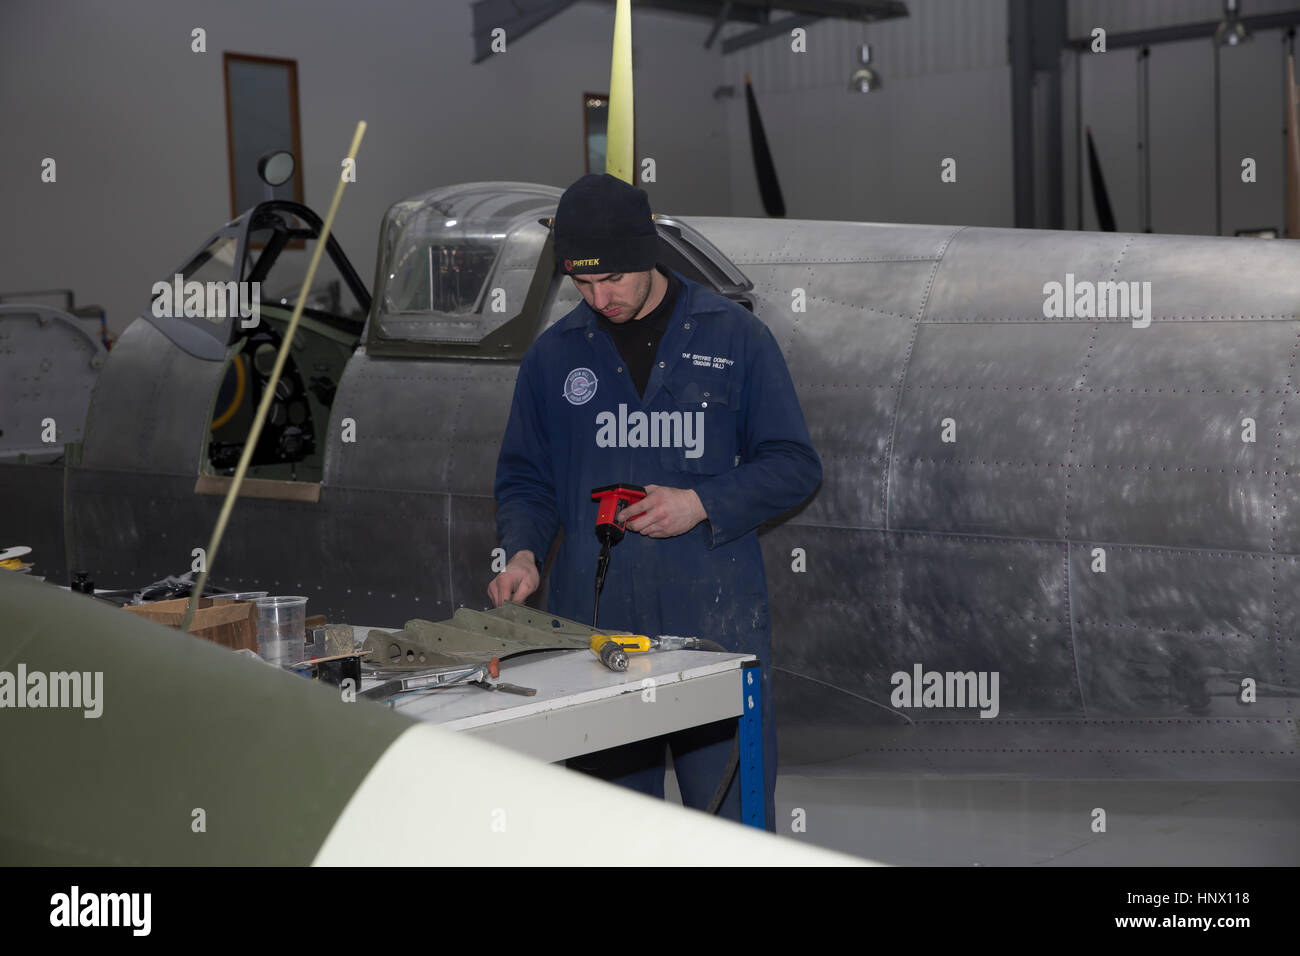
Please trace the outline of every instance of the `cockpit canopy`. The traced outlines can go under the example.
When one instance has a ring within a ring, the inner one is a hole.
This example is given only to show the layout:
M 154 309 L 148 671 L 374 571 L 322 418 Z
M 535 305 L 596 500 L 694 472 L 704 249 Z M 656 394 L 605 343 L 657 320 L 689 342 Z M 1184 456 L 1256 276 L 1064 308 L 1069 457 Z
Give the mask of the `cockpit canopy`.
M 543 221 L 552 215 L 562 193 L 558 188 L 521 183 L 495 182 L 465 184 L 431 191 L 392 206 L 383 221 L 371 319 L 370 346 L 389 342 L 427 343 L 455 346 L 478 346 L 501 338 L 510 322 L 540 307 L 540 298 L 554 268 L 550 259 L 549 230 Z M 527 334 L 517 341 L 500 341 L 495 351 L 513 351 L 528 344 Z
M 563 192 L 557 187 L 517 182 L 480 182 L 444 187 L 395 204 L 384 217 L 366 347 L 373 354 L 513 360 L 522 356 L 544 323 L 543 313 L 559 274 L 554 258 L 550 224 Z M 725 296 L 751 307 L 747 294 L 753 283 L 699 232 L 681 221 L 657 213 L 654 218 L 660 241 L 658 261 Z

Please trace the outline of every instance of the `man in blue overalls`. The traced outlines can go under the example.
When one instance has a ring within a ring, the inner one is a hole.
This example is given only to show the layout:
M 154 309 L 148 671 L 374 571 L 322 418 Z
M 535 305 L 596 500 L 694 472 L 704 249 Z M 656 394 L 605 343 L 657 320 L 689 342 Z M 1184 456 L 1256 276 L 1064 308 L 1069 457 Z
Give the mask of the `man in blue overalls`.
M 766 583 L 756 528 L 805 501 L 820 483 L 821 471 L 784 359 L 771 332 L 748 310 L 657 264 L 658 240 L 645 192 L 607 174 L 590 174 L 575 182 L 560 199 L 553 227 L 556 258 L 586 300 L 541 335 L 522 359 L 496 475 L 497 527 L 509 564 L 488 586 L 492 602 L 523 601 L 539 587 L 539 571 L 560 528 L 564 534 L 550 576 L 547 609 L 561 616 L 591 621 L 597 556 L 595 488 L 622 482 L 646 487 L 646 498 L 626 509 L 628 534 L 614 552 L 601 599 L 601 624 L 642 634 L 696 636 L 718 642 L 732 652 L 755 654 L 762 663 L 767 829 L 774 829 L 776 764 Z M 731 752 L 735 721 L 724 721 L 569 761 L 568 765 L 653 795 L 663 796 L 665 741 L 669 747 L 685 805 L 703 809 L 714 794 Z M 739 821 L 739 783 L 734 779 L 718 815 Z

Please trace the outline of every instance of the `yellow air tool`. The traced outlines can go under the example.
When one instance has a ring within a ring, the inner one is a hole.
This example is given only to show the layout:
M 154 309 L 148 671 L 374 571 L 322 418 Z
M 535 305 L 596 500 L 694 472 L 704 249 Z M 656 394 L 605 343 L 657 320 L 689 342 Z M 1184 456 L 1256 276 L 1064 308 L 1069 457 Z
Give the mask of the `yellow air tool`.
M 633 634 L 609 634 L 597 633 L 591 635 L 590 649 L 595 656 L 610 669 L 616 671 L 625 671 L 628 666 L 628 654 L 645 652 L 651 650 L 652 640 L 648 636 Z

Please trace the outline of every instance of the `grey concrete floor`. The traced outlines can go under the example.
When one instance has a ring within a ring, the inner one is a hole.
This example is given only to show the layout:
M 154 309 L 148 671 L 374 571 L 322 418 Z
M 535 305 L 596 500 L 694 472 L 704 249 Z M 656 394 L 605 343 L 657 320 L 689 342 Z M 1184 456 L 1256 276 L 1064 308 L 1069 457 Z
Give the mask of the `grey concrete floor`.
M 913 866 L 1300 866 L 1300 781 L 1053 780 L 975 777 L 865 776 L 793 773 L 779 775 L 776 795 L 778 832 L 786 837 L 890 864 Z M 669 770 L 665 798 L 679 801 L 676 784 Z M 1096 809 L 1105 810 L 1105 832 L 1093 832 Z M 802 811 L 805 832 L 792 832 L 796 809 Z
M 780 776 L 777 791 L 778 828 L 792 838 L 897 865 L 956 866 L 1300 866 L 1300 783 L 1273 781 L 1042 780 L 970 778 L 878 778 L 790 775 Z M 805 811 L 806 833 L 790 832 L 795 807 Z M 1097 809 L 1105 812 L 1105 832 L 1093 832 Z

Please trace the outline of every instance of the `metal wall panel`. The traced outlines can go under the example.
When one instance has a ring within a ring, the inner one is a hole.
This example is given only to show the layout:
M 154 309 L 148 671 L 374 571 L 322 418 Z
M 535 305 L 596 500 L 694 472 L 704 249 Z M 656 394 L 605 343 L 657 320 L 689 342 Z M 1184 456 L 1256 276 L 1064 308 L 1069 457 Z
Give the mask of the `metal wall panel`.
M 1151 228 L 1161 234 L 1215 234 L 1214 180 L 1214 95 L 1213 50 L 1210 40 L 1204 39 L 1151 46 L 1149 109 L 1151 179 Z M 1128 164 L 1116 170 L 1116 175 L 1127 176 L 1138 169 L 1135 140 Z M 1225 136 L 1226 156 L 1238 149 L 1233 138 Z M 1092 122 L 1092 117 L 1085 106 L 1085 122 Z M 1132 95 L 1137 96 L 1136 75 Z
M 1109 50 L 1103 54 L 1083 53 L 1079 67 L 1081 75 L 1082 124 L 1091 130 L 1107 193 L 1117 228 L 1121 232 L 1138 232 L 1141 228 L 1137 147 L 1138 138 L 1137 47 Z M 1099 228 L 1087 155 L 1086 133 L 1080 130 L 1078 161 L 1083 172 L 1083 229 L 1096 232 Z M 1153 165 L 1153 178 L 1160 173 L 1160 167 Z
M 1279 134 L 1285 121 L 1283 90 L 1285 71 L 1283 30 L 1259 31 L 1248 44 L 1221 50 L 1220 71 L 1222 86 L 1221 111 L 1223 235 L 1234 235 L 1236 231 L 1275 227 L 1279 236 L 1285 235 L 1285 162 Z M 1242 161 L 1248 157 L 1255 161 L 1255 181 L 1243 181 Z

